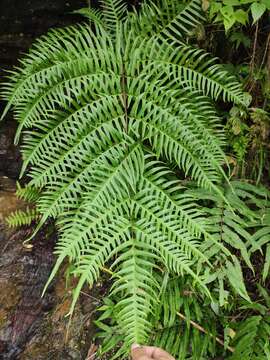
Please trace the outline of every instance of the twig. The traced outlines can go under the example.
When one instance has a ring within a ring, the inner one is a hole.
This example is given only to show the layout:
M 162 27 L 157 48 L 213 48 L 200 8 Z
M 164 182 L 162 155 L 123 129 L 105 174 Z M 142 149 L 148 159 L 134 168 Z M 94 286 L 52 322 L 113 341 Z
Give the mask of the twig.
M 258 32 L 259 24 L 258 26 L 259 21 L 258 23 L 257 21 L 255 29 L 255 33 L 253 45 L 253 49 L 250 64 L 250 72 L 251 80 L 249 88 L 250 93 L 251 92 L 253 88 L 255 82 L 253 78 L 254 71 L 255 65 L 255 60 L 257 45 L 258 36 Z
M 177 314 L 179 317 L 187 322 L 189 321 L 192 326 L 197 329 L 203 333 L 208 335 L 213 338 L 215 338 L 216 342 L 217 342 L 225 348 L 225 345 L 223 340 L 218 337 L 216 337 L 212 334 L 210 333 L 200 325 L 191 320 L 187 320 L 187 318 L 182 314 L 178 312 L 177 313 Z M 227 349 L 231 352 L 233 353 L 236 350 L 232 347 L 228 346 Z
M 252 55 L 250 65 L 251 72 L 253 75 L 255 63 L 256 50 L 257 48 L 258 30 L 258 21 L 256 24 L 255 31 L 255 35 L 254 39 Z
M 100 304 L 101 302 L 99 299 L 81 290 L 81 294 L 83 294 L 83 295 L 92 299 L 96 301 Z
M 105 267 L 101 267 L 101 269 L 102 271 L 107 273 L 111 275 L 115 275 L 113 271 Z
M 270 42 L 268 42 L 268 54 L 266 62 L 267 76 L 268 85 L 270 82 L 270 48 L 269 44 Z M 267 102 L 267 97 L 265 97 L 263 108 L 264 109 L 266 108 Z M 268 40 L 270 41 L 270 34 L 269 32 Z
M 267 38 L 266 43 L 265 49 L 262 60 L 260 67 L 260 71 L 261 70 L 263 65 L 264 65 L 266 58 L 268 49 L 270 42 L 270 33 L 269 33 Z
M 96 353 L 97 355 L 97 346 L 95 344 L 91 344 L 91 345 L 88 352 L 87 356 L 85 360 L 94 360 L 95 358 Z

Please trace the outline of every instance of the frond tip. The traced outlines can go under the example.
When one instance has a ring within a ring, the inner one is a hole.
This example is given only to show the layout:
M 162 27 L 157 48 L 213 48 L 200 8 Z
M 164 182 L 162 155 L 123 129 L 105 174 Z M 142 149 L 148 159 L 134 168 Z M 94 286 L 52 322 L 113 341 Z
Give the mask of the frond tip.
M 100 2 L 104 18 L 107 25 L 110 30 L 115 30 L 118 23 L 122 21 L 126 18 L 127 14 L 127 4 L 122 0 L 101 0 Z

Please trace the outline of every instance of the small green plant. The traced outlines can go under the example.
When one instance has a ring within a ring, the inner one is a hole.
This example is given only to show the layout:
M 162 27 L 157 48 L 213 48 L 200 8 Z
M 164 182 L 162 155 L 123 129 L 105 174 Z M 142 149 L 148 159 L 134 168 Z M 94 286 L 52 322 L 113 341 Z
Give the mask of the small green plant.
M 40 218 L 40 214 L 34 205 L 40 197 L 40 191 L 34 188 L 28 187 L 22 188 L 17 181 L 17 186 L 16 195 L 18 198 L 23 200 L 29 204 L 23 211 L 22 209 L 12 212 L 5 220 L 9 227 L 19 227 L 28 225 L 28 226 L 35 222 L 37 222 Z
M 267 360 L 270 359 L 270 317 L 269 313 L 270 299 L 269 294 L 266 289 L 259 285 L 258 287 L 260 295 L 260 300 L 256 303 L 242 305 L 240 308 L 243 312 L 246 311 L 248 315 L 242 321 L 229 324 L 235 329 L 235 335 L 232 342 L 235 346 L 234 354 L 228 359 L 233 360 L 240 360 L 245 359 L 256 360 L 263 359 Z
M 38 212 L 35 209 L 27 207 L 25 210 L 17 210 L 8 216 L 6 219 L 8 226 L 13 227 L 18 227 L 22 226 L 29 225 L 35 221 L 39 220 L 40 216 Z
M 183 3 L 176 0 L 160 0 L 154 3 L 145 1 L 138 12 L 128 12 L 125 3 L 120 0 L 102 0 L 102 11 L 83 10 L 90 23 L 52 31 L 38 40 L 4 85 L 2 95 L 9 102 L 4 114 L 13 106 L 18 125 L 15 143 L 23 133 L 22 153 L 24 162 L 21 176 L 26 172 L 30 180 L 25 191 L 33 195 L 37 189 L 40 194 L 36 202 L 41 218 L 36 232 L 52 217 L 56 220 L 59 236 L 55 252 L 58 258 L 49 280 L 53 278 L 66 258 L 74 265 L 73 275 L 79 278 L 71 308 L 71 314 L 84 285 L 93 286 L 105 265 L 110 267 L 113 282 L 109 297 L 115 305 L 113 311 L 117 331 L 111 342 L 115 345 L 119 342 L 119 350 L 113 358 L 125 357 L 131 344 L 150 341 L 157 322 L 157 308 L 168 324 L 167 296 L 175 278 L 213 306 L 226 306 L 230 293 L 235 293 L 250 301 L 245 286 L 240 262 L 233 252 L 240 252 L 247 266 L 252 269 L 249 256 L 252 249 L 260 250 L 260 235 L 255 243 L 247 227 L 260 227 L 257 208 L 264 201 L 260 200 L 250 208 L 241 197 L 251 201 L 268 193 L 249 187 L 244 183 L 230 183 L 227 158 L 224 152 L 225 132 L 213 103 L 218 100 L 248 107 L 250 99 L 233 76 L 206 52 L 188 44 L 189 36 L 204 18 L 200 0 Z M 207 352 L 208 347 L 195 347 L 197 338 L 187 332 L 185 343 L 178 342 L 173 351 L 181 360 L 190 349 L 189 343 L 193 341 L 196 358 Z M 156 342 L 165 345 L 165 337 L 161 336 Z M 187 350 L 181 356 L 180 347 Z M 189 305 L 185 305 L 187 318 Z
M 229 145 L 231 145 L 236 158 L 235 161 L 235 166 L 234 173 L 243 177 L 248 177 L 256 181 L 257 185 L 260 182 L 264 175 L 265 168 L 268 164 L 268 159 L 269 149 L 268 140 L 270 132 L 270 117 L 268 112 L 259 108 L 252 108 L 248 111 L 235 105 L 230 111 L 226 126 Z
M 254 25 L 266 12 L 270 10 L 270 0 L 203 0 L 203 6 L 205 10 L 209 10 L 210 19 L 218 23 L 222 23 L 227 33 L 233 26 L 238 25 L 242 26 L 246 25 L 250 22 L 251 18 Z

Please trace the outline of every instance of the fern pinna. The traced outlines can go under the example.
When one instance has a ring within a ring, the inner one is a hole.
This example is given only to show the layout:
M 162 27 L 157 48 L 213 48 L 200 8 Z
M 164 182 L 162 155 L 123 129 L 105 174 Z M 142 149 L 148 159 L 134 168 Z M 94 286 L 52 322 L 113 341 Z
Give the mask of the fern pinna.
M 15 140 L 17 144 L 23 132 L 22 152 L 24 161 L 21 176 L 26 172 L 30 180 L 27 187 L 43 191 L 36 203 L 41 218 L 37 230 L 51 217 L 55 218 L 59 231 L 59 239 L 56 248 L 58 259 L 49 281 L 53 278 L 65 258 L 76 265 L 74 273 L 79 279 L 74 293 L 73 310 L 81 289 L 87 282 L 91 287 L 99 276 L 102 268 L 107 264 L 114 274 L 111 293 L 117 296 L 118 321 L 126 336 L 121 340 L 126 350 L 134 342 L 145 343 L 151 330 L 151 315 L 160 291 L 163 270 L 185 277 L 196 288 L 210 296 L 207 284 L 215 259 L 220 258 L 219 266 L 230 263 L 233 269 L 235 263 L 225 245 L 210 228 L 204 208 L 187 191 L 188 183 L 181 180 L 192 179 L 198 188 L 202 188 L 226 202 L 221 183 L 228 182 L 226 175 L 226 157 L 223 150 L 224 134 L 221 122 L 215 111 L 214 101 L 220 99 L 244 106 L 248 105 L 248 98 L 234 78 L 206 52 L 186 43 L 186 39 L 203 19 L 200 0 L 193 0 L 186 4 L 177 0 L 145 1 L 138 11 L 128 12 L 123 0 L 101 0 L 101 11 L 87 9 L 81 12 L 90 20 L 85 24 L 51 31 L 36 42 L 11 75 L 3 90 L 3 96 L 8 102 L 7 110 L 12 106 L 19 125 Z

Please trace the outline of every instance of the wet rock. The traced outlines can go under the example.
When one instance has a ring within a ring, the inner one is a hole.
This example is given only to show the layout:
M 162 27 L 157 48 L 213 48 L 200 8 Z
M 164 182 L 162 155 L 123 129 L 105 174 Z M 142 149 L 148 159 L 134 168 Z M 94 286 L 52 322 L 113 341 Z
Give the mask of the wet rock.
M 93 326 L 93 312 L 96 310 L 97 304 L 92 298 L 86 296 L 86 299 L 81 296 L 81 301 L 79 301 L 73 314 L 72 319 L 66 316 L 69 312 L 72 299 L 72 289 L 76 284 L 72 281 L 67 287 L 65 275 L 66 270 L 64 267 L 55 282 L 54 291 L 55 301 L 54 306 L 48 314 L 44 318 L 31 341 L 27 345 L 24 352 L 21 355 L 21 360 L 70 360 L 84 360 L 88 350 L 89 344 L 92 340 L 95 330 Z
M 28 0 L 19 3 L 17 0 L 1 0 L 0 5 L 0 24 L 2 32 L 6 32 L 18 34 L 40 34 L 47 28 L 66 25 L 70 21 L 68 15 L 73 9 L 87 6 L 87 0 L 77 0 L 76 2 L 63 0 L 34 0 L 36 1 Z M 10 24 L 11 20 L 13 21 L 11 27 Z
M 25 1 L 11 0 L 0 0 L 0 75 L 4 75 L 1 70 L 8 68 L 17 63 L 17 59 L 22 56 L 22 53 L 27 51 L 34 39 L 43 34 L 53 27 L 62 27 L 78 21 L 78 16 L 71 15 L 72 10 L 87 6 L 87 0 L 68 1 L 64 0 L 29 0 Z
M 5 176 L 10 178 L 17 179 L 19 175 L 21 167 L 21 157 L 19 147 L 13 144 L 14 137 L 16 130 L 17 125 L 15 121 L 10 120 L 0 124 L 0 176 Z
M 41 294 L 54 262 L 52 251 L 54 244 L 54 238 L 46 239 L 47 235 L 42 233 L 34 239 L 31 252 L 23 246 L 23 241 L 30 233 L 31 229 L 27 228 L 19 229 L 8 229 L 4 219 L 13 211 L 24 208 L 26 204 L 15 196 L 15 183 L 5 178 L 1 178 L 0 183 L 2 187 L 0 191 L 0 231 L 1 235 L 0 268 L 1 273 L 0 280 L 0 345 L 2 349 L 0 359 L 15 359 L 23 349 L 24 343 L 28 337 L 31 337 L 35 327 L 41 316 L 46 298 L 42 299 Z M 7 188 L 3 189 L 6 184 Z
M 94 312 L 100 304 L 99 298 L 103 296 L 104 290 L 103 286 L 90 291 L 86 288 L 82 294 L 71 320 L 67 315 L 69 311 L 72 299 L 72 290 L 76 284 L 75 279 L 69 281 L 67 286 L 66 276 L 67 267 L 64 267 L 43 298 L 41 295 L 55 261 L 53 254 L 53 248 L 55 243 L 56 231 L 51 223 L 35 236 L 32 242 L 32 248 L 23 247 L 23 242 L 33 230 L 33 226 L 19 229 L 8 229 L 5 220 L 6 216 L 15 210 L 25 208 L 26 204 L 15 196 L 15 182 L 5 177 L 0 178 L 0 238 L 2 246 L 0 252 L 0 360 L 13 360 L 17 359 L 26 360 L 73 360 L 84 360 L 95 331 L 93 324 Z

